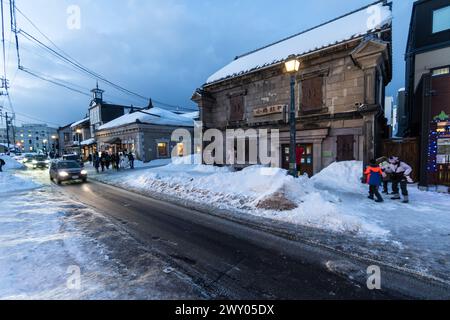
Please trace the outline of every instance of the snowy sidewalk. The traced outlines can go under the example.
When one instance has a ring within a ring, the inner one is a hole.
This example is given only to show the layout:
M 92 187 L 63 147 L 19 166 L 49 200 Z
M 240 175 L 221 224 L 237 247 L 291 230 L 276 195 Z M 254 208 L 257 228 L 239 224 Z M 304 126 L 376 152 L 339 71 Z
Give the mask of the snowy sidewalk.
M 40 182 L 48 180 L 48 173 L 35 171 L 17 173 L 9 171 L 0 174 L 0 300 L 9 299 L 191 299 L 205 298 L 204 293 L 199 292 L 186 277 L 150 252 L 148 248 L 142 246 L 108 218 L 86 206 L 69 199 L 54 186 L 31 181 L 30 177 L 36 176 Z M 77 268 L 80 272 L 80 287 L 76 288 L 77 280 L 72 281 Z
M 201 165 L 187 164 L 179 162 L 162 167 L 108 174 L 93 175 L 95 179 L 143 194 L 181 201 L 194 209 L 198 207 L 229 211 L 250 219 L 257 219 L 265 218 L 285 224 L 289 224 L 302 235 L 308 234 L 307 240 L 329 246 L 342 251 L 383 262 L 449 281 L 450 257 L 450 214 L 447 213 L 450 201 L 450 195 L 431 192 L 422 192 L 411 185 L 411 203 L 407 205 L 387 199 L 384 204 L 377 204 L 367 199 L 367 186 L 360 184 L 360 179 L 362 164 L 358 162 L 346 162 L 334 164 L 311 179 L 304 177 L 293 179 L 284 170 L 265 168 L 254 166 L 239 172 L 233 172 L 228 169 Z M 309 229 L 314 232 L 302 232 Z

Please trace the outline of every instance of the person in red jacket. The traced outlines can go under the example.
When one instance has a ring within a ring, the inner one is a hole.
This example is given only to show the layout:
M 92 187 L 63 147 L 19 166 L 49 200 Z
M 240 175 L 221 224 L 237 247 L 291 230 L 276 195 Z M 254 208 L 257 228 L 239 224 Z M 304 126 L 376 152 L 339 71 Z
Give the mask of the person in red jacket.
M 374 200 L 374 196 L 376 196 L 376 202 L 382 202 L 384 201 L 379 191 L 379 188 L 382 182 L 382 177 L 383 179 L 384 174 L 381 168 L 377 163 L 376 160 L 371 160 L 369 165 L 364 173 L 367 177 L 367 184 L 369 184 L 369 199 Z

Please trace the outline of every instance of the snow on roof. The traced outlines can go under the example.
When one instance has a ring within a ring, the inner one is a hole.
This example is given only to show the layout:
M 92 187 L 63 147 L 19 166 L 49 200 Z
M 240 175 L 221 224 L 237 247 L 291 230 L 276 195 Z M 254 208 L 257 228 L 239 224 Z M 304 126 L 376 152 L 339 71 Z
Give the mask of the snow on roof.
M 178 126 L 184 126 L 186 127 L 193 126 L 193 120 L 191 119 L 157 107 L 152 107 L 154 108 L 149 109 L 126 114 L 120 117 L 101 126 L 99 130 L 109 129 L 125 125 L 130 124 L 136 123 L 138 121 L 142 123 L 157 125 Z
M 71 128 L 74 128 L 85 123 L 89 121 L 91 119 L 88 117 L 86 118 L 76 122 L 71 125 Z
M 185 114 L 180 114 L 180 116 L 185 117 L 191 119 L 197 119 L 201 116 L 200 115 L 199 111 L 194 111 L 196 112 L 183 113 Z
M 390 5 L 386 5 L 382 2 L 378 2 L 316 27 L 305 31 L 275 43 L 236 58 L 236 59 L 212 75 L 207 80 L 207 84 L 237 76 L 284 61 L 291 55 L 303 55 L 312 52 L 377 31 L 392 23 L 392 14 Z

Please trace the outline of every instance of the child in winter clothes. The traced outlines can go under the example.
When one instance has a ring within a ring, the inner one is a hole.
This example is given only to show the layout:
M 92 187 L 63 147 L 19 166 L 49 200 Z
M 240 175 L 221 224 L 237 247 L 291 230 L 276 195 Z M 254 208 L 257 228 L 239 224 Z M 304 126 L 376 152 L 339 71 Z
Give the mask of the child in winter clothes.
M 368 198 L 373 200 L 375 195 L 377 197 L 376 202 L 382 202 L 384 201 L 379 191 L 379 188 L 382 182 L 382 179 L 385 175 L 380 167 L 375 160 L 371 160 L 369 165 L 364 173 L 367 177 L 367 182 L 369 185 L 369 196 Z

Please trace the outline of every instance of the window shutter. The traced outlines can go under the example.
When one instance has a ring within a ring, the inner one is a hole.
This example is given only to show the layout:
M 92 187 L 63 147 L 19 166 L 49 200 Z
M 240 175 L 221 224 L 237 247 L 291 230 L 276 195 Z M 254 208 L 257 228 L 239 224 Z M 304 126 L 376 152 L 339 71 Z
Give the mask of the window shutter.
M 301 107 L 301 111 L 306 112 L 319 110 L 323 108 L 322 85 L 323 87 L 323 77 L 319 76 L 319 77 L 310 78 L 302 81 L 302 88 Z
M 229 120 L 232 121 L 242 121 L 244 117 L 244 96 L 242 95 L 237 95 L 239 96 L 234 96 L 230 97 L 230 116 Z

